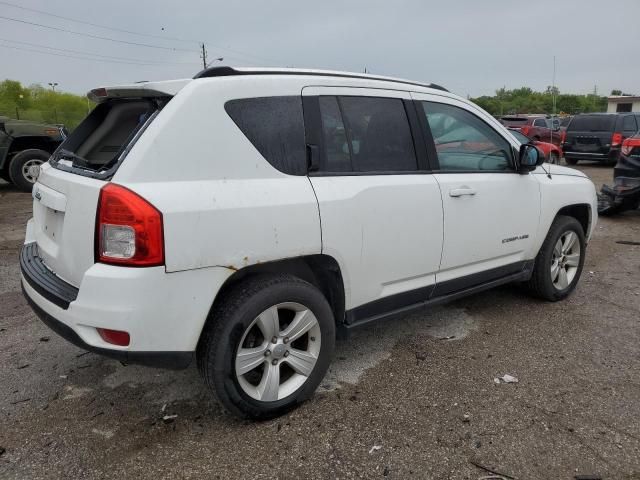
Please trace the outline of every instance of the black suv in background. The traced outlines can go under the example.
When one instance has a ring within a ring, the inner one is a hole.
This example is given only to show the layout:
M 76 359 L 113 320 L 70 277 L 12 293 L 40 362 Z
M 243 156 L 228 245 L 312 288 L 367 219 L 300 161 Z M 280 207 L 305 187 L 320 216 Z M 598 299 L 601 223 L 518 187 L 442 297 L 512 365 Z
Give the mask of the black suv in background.
M 636 134 L 640 129 L 640 113 L 611 114 L 601 113 L 575 115 L 572 119 L 563 135 L 561 147 L 567 164 L 574 165 L 580 160 L 599 161 L 613 166 L 617 161 L 622 143 L 625 139 Z

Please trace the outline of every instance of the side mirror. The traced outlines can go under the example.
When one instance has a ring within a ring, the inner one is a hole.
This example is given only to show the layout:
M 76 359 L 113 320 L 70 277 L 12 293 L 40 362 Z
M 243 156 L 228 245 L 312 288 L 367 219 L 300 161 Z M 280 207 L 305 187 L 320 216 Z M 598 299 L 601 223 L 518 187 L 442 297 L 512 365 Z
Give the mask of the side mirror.
M 544 163 L 545 157 L 542 151 L 532 144 L 524 144 L 520 146 L 518 166 L 518 173 L 525 174 L 536 169 L 536 168 Z

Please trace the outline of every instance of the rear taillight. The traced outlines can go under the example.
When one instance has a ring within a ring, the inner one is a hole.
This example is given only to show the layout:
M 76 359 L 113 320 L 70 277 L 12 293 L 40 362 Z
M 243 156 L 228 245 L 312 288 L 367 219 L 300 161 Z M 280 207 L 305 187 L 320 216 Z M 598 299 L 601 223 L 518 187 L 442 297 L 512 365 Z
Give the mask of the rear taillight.
M 96 220 L 96 252 L 95 257 L 97 262 L 126 266 L 141 267 L 164 265 L 163 224 L 162 215 L 156 208 L 143 198 L 126 188 L 110 182 L 101 189 Z
M 621 151 L 623 155 L 630 155 L 633 149 L 637 147 L 640 147 L 640 138 L 627 138 L 622 144 L 622 146 Z
M 623 138 L 621 133 L 617 132 L 615 133 L 613 133 L 611 140 L 611 146 L 614 147 L 620 146 L 621 143 Z
M 520 128 L 521 132 L 526 136 L 528 136 L 531 128 L 531 127 L 527 125 Z
M 97 328 L 98 333 L 103 340 L 108 343 L 119 346 L 128 346 L 130 343 L 130 337 L 129 333 L 122 331 L 101 328 Z
M 566 140 L 566 130 L 565 130 L 561 132 L 560 139 L 560 143 L 564 143 Z

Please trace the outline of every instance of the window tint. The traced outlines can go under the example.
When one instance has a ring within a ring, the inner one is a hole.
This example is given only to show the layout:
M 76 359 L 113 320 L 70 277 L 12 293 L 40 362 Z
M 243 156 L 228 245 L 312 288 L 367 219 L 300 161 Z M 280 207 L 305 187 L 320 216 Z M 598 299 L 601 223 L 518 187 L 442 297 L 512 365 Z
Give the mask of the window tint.
M 335 97 L 320 97 L 320 105 L 324 136 L 327 171 L 344 171 L 347 164 L 351 170 L 359 172 L 412 171 L 417 170 L 417 161 L 408 119 L 401 99 L 369 97 L 357 97 L 346 96 L 337 98 L 337 104 Z M 342 113 L 342 121 L 336 117 L 337 113 Z M 348 157 L 349 163 L 345 162 Z
M 295 175 L 303 175 L 307 173 L 304 128 L 301 97 L 295 96 L 283 96 L 279 97 L 267 97 L 232 100 L 225 104 L 225 110 L 247 138 L 269 163 L 282 172 Z
M 534 121 L 534 126 L 541 127 L 547 127 L 546 121 L 544 119 L 540 118 Z
M 327 96 L 323 96 L 319 98 L 326 165 L 325 169 L 332 172 L 351 171 L 351 158 L 344 125 L 336 97 Z
M 432 102 L 421 102 L 433 137 L 441 170 L 483 171 L 490 170 L 511 170 L 512 149 L 511 144 L 481 119 L 464 109 L 450 105 Z
M 635 119 L 633 116 L 630 115 L 625 117 L 624 116 L 622 129 L 627 133 L 631 133 L 631 132 L 635 133 L 637 131 L 637 127 Z

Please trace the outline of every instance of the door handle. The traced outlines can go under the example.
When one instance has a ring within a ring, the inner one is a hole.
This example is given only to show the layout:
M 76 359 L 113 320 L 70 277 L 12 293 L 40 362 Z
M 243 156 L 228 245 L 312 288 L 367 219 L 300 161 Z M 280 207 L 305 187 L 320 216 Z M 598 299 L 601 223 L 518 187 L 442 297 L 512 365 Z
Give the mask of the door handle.
M 452 197 L 458 197 L 468 195 L 468 196 L 472 196 L 476 194 L 477 193 L 475 189 L 467 187 L 459 187 L 461 188 L 451 189 L 448 194 Z

